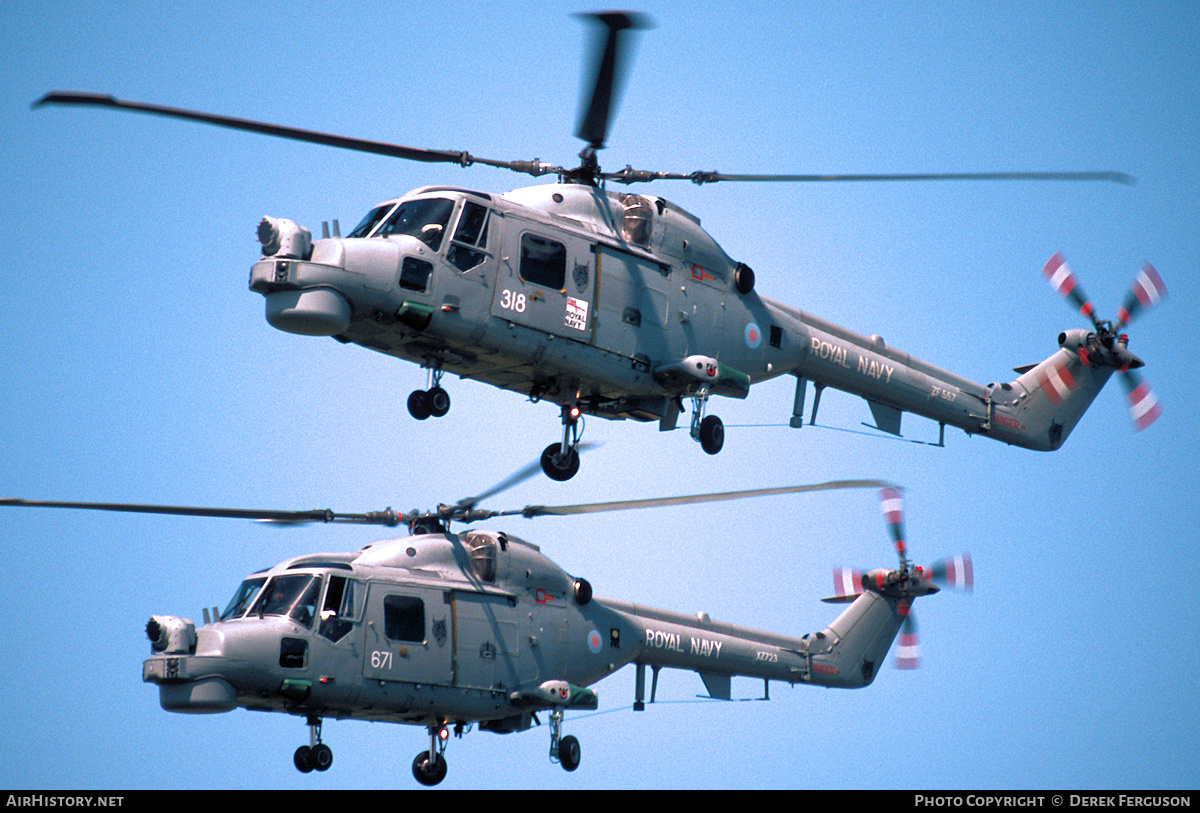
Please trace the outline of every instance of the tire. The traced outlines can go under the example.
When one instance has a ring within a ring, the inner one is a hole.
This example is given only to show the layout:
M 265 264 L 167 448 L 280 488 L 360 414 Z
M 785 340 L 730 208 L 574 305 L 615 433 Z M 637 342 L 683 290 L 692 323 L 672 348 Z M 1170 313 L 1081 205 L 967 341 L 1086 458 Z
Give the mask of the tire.
M 424 786 L 434 786 L 440 783 L 445 777 L 448 767 L 446 762 L 440 754 L 435 756 L 434 762 L 430 764 L 428 751 L 422 751 L 415 756 L 412 766 L 412 771 L 415 779 Z
M 577 473 L 580 463 L 578 451 L 574 447 L 570 448 L 565 460 L 560 459 L 561 443 L 553 443 L 545 449 L 541 457 L 541 465 L 544 472 L 549 478 L 558 481 L 565 481 L 570 479 Z
M 312 771 L 314 767 L 311 758 L 311 750 L 309 746 L 301 746 L 294 752 L 294 764 L 298 771 L 302 773 L 308 773 Z
M 426 420 L 431 414 L 428 394 L 424 391 L 412 391 L 408 398 L 407 407 L 412 417 L 418 420 Z
M 450 406 L 450 397 L 447 391 L 440 387 L 435 387 L 426 393 L 429 413 L 434 417 L 442 417 L 448 413 Z
M 309 752 L 308 759 L 313 769 L 324 772 L 331 767 L 333 760 L 333 756 L 331 748 L 322 742 L 311 748 Z
M 699 438 L 702 448 L 707 454 L 715 455 L 722 449 L 724 440 L 724 426 L 718 417 L 710 415 L 702 420 L 699 432 Z
M 579 742 L 576 737 L 570 735 L 561 739 L 559 744 L 558 753 L 560 763 L 564 770 L 571 772 L 577 769 L 581 761 L 581 748 Z

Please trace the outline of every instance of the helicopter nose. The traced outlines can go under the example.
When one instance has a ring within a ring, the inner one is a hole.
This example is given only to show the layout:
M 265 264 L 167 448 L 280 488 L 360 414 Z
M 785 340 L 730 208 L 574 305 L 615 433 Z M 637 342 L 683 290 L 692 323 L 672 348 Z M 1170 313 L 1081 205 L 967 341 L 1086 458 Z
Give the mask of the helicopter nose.
M 231 710 L 237 706 L 237 691 L 229 681 L 217 674 L 223 661 L 222 639 L 206 627 L 204 637 L 198 634 L 192 621 L 174 616 L 152 616 L 145 628 L 154 655 L 143 663 L 143 681 L 159 685 L 160 704 L 165 710 L 183 713 L 217 713 Z
M 312 243 L 308 231 L 288 220 L 264 217 L 257 229 L 264 257 L 252 266 L 249 284 L 251 290 L 264 295 L 266 302 L 266 319 L 274 328 L 291 333 L 309 336 L 331 336 L 343 333 L 350 324 L 353 309 L 339 287 L 346 283 L 342 240 L 324 240 Z

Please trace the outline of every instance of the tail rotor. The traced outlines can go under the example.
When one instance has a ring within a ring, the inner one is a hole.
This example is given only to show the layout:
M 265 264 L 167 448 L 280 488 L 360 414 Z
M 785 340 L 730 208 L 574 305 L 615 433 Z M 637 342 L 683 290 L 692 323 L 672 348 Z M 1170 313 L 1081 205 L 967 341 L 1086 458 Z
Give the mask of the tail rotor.
M 1149 386 L 1133 371 L 1144 366 L 1144 362 L 1128 350 L 1128 336 L 1122 332 L 1131 320 L 1166 296 L 1167 289 L 1157 271 L 1148 263 L 1144 263 L 1138 272 L 1114 323 L 1100 319 L 1063 255 L 1056 252 L 1045 265 L 1042 272 L 1051 286 L 1092 322 L 1096 332 L 1069 331 L 1060 336 L 1060 344 L 1075 354 L 1083 365 L 1093 368 L 1108 367 L 1120 372 L 1128 397 L 1130 413 L 1136 430 L 1145 429 L 1160 416 L 1161 408 Z M 1056 365 L 1040 379 L 1041 386 L 1053 403 L 1060 404 L 1075 387 L 1077 382 L 1065 365 Z
M 899 559 L 899 568 L 894 570 L 879 569 L 868 571 L 838 567 L 833 569 L 835 595 L 824 600 L 833 603 L 851 602 L 868 589 L 898 599 L 897 612 L 902 619 L 895 655 L 895 666 L 900 669 L 915 669 L 921 664 L 918 628 L 912 604 L 916 597 L 938 592 L 941 586 L 969 592 L 973 589 L 973 565 L 969 553 L 935 561 L 928 567 L 915 566 L 908 562 L 904 528 L 903 492 L 897 487 L 888 486 L 879 491 L 880 504 Z

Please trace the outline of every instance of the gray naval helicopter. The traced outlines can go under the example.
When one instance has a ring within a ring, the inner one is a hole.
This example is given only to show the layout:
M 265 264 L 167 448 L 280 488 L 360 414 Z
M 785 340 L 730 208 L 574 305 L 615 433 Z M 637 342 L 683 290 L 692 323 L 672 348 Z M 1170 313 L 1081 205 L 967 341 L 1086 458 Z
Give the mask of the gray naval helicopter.
M 1084 308 L 1095 329 L 1059 333 L 1057 351 L 1039 364 L 1017 368 L 1014 382 L 982 385 L 890 348 L 879 335 L 863 336 L 757 293 L 752 268 L 728 256 L 694 216 L 662 197 L 609 191 L 606 186 L 666 180 L 788 182 L 935 180 L 1056 180 L 1133 182 L 1117 172 L 1018 172 L 884 175 L 751 175 L 701 171 L 684 174 L 632 169 L 602 172 L 598 160 L 621 87 L 630 32 L 650 25 L 644 15 L 612 12 L 586 16 L 596 29 L 591 87 L 575 134 L 586 142 L 576 169 L 541 162 L 492 160 L 461 151 L 427 150 L 77 92 L 51 92 L 35 103 L 100 106 L 172 117 L 414 161 L 499 167 L 534 176 L 556 175 L 559 182 L 496 194 L 451 186 L 426 186 L 374 207 L 345 237 L 325 224 L 322 240 L 289 219 L 266 217 L 257 226 L 262 258 L 251 267 L 249 288 L 264 296 L 267 322 L 280 330 L 307 336 L 329 336 L 418 364 L 426 370 L 426 387 L 410 394 L 407 409 L 417 420 L 446 415 L 451 399 L 441 382 L 446 371 L 560 406 L 562 438 L 545 449 L 541 465 L 549 477 L 566 481 L 578 471 L 582 415 L 658 423 L 661 432 L 675 429 L 686 398 L 692 401 L 690 432 L 706 453 L 717 454 L 724 444 L 724 425 L 705 409 L 711 395 L 746 398 L 752 384 L 789 373 L 797 379 L 790 426 L 802 427 L 808 381 L 814 384 L 811 425 L 826 386 L 866 398 L 877 429 L 899 437 L 902 413 L 909 412 L 937 421 L 941 446 L 946 425 L 1034 450 L 1057 450 L 1114 371 L 1124 372 L 1135 422 L 1141 428 L 1158 413 L 1156 399 L 1132 371 L 1144 363 L 1127 350 L 1127 317 L 1166 293 L 1160 279 L 1148 265 L 1116 324 L 1098 319 L 1090 305 Z
M 551 761 L 573 772 L 582 760 L 579 740 L 562 732 L 565 711 L 597 709 L 599 694 L 588 686 L 632 663 L 636 670 L 634 710 L 645 710 L 647 667 L 653 673 L 649 702 L 654 703 L 661 668 L 697 671 L 712 699 L 731 700 L 731 677 L 762 678 L 766 700 L 770 682 L 844 688 L 870 686 L 898 634 L 897 667 L 912 668 L 918 657 L 912 602 L 947 585 L 970 590 L 974 577 L 970 558 L 964 555 L 923 568 L 912 565 L 906 555 L 900 491 L 879 480 L 847 480 L 818 484 L 667 498 L 500 511 L 477 509 L 478 501 L 504 486 L 431 512 L 344 514 L 328 511 L 278 511 L 0 499 L 0 505 L 86 509 L 263 520 L 284 523 L 329 522 L 409 526 L 413 535 L 374 543 L 354 552 L 303 554 L 246 577 L 223 612 L 204 610 L 204 625 L 173 615 L 153 615 L 146 627 L 152 654 L 143 664 L 143 680 L 158 686 L 161 706 L 168 711 L 195 714 L 227 712 L 238 707 L 302 716 L 310 729 L 309 743 L 294 751 L 294 765 L 302 772 L 329 770 L 334 754 L 320 734 L 324 718 L 391 722 L 426 727 L 430 742 L 413 759 L 412 774 L 422 785 L 438 785 L 447 773 L 446 749 L 450 733 L 460 736 L 471 726 L 502 735 L 526 730 L 548 712 Z M 564 572 L 533 544 L 503 532 L 476 530 L 453 533 L 448 525 L 504 516 L 569 515 L 846 488 L 877 488 L 899 557 L 898 568 L 868 571 L 834 570 L 835 601 L 850 605 L 822 630 L 798 637 L 753 630 L 709 618 L 593 596 L 589 582 Z M 532 475 L 541 464 L 533 463 L 522 476 Z

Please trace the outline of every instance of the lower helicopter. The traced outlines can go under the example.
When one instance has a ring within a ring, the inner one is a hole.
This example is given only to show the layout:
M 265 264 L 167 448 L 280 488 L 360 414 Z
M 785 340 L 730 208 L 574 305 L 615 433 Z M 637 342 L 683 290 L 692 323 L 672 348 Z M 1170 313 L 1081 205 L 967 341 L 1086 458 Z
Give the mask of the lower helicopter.
M 353 552 L 303 554 L 246 577 L 223 611 L 204 609 L 202 626 L 176 615 L 154 615 L 145 626 L 152 654 L 143 664 L 143 681 L 157 685 L 162 708 L 185 714 L 221 713 L 238 708 L 286 713 L 306 719 L 310 742 L 297 748 L 292 759 L 300 772 L 329 770 L 334 752 L 321 738 L 324 718 L 393 722 L 424 727 L 429 741 L 413 758 L 412 774 L 421 785 L 438 785 L 448 773 L 445 753 L 451 731 L 459 738 L 470 726 L 502 735 L 526 730 L 548 712 L 551 761 L 572 772 L 580 766 L 582 751 L 577 737 L 562 734 L 565 711 L 598 708 L 598 693 L 588 686 L 628 665 L 636 667 L 634 710 L 645 710 L 647 668 L 653 673 L 649 701 L 653 704 L 662 668 L 697 671 L 711 699 L 731 700 L 731 677 L 762 678 L 765 700 L 771 681 L 841 688 L 870 686 L 898 634 L 896 665 L 908 669 L 918 664 L 912 602 L 939 591 L 938 584 L 965 589 L 973 586 L 972 564 L 965 554 L 924 568 L 910 564 L 904 539 L 900 490 L 878 480 L 857 480 L 654 499 L 495 511 L 476 508 L 478 501 L 536 472 L 537 463 L 491 490 L 430 512 L 343 514 L 329 510 L 283 511 L 0 499 L 0 505 L 63 508 L 251 519 L 282 523 L 329 522 L 395 526 L 406 523 L 412 535 L 380 541 Z M 899 557 L 898 568 L 867 571 L 834 570 L 836 596 L 824 600 L 850 605 L 822 630 L 795 637 L 713 621 L 706 613 L 687 614 L 594 596 L 590 584 L 555 565 L 536 545 L 500 531 L 450 531 L 450 525 L 506 516 L 569 515 L 847 488 L 877 488 Z

